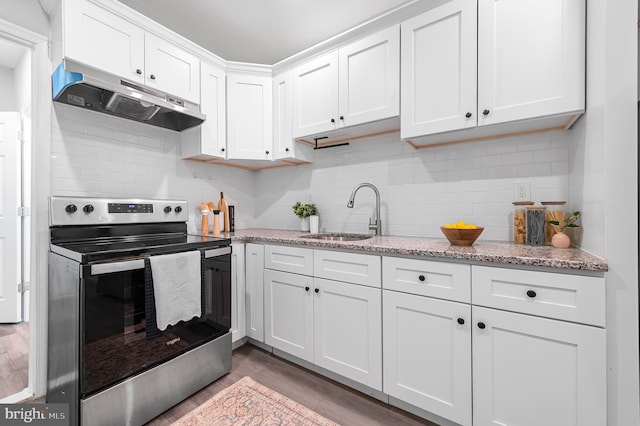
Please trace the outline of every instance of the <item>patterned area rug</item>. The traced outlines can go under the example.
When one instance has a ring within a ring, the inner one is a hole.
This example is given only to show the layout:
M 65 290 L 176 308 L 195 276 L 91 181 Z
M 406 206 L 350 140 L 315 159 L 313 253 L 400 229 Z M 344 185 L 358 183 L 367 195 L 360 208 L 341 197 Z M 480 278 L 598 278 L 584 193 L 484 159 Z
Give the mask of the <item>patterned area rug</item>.
M 283 425 L 338 426 L 338 424 L 327 419 L 315 412 L 251 379 L 247 376 L 223 390 L 201 405 L 171 425 L 173 426 L 248 425 Z

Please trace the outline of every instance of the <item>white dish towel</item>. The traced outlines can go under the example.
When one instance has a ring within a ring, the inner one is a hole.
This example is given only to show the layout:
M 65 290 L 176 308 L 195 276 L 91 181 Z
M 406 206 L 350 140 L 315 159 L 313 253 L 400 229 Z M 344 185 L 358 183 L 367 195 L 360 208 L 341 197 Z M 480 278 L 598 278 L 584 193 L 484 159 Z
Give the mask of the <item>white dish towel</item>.
M 153 256 L 149 258 L 153 280 L 153 284 L 156 312 L 157 328 L 163 332 L 169 325 L 173 325 L 182 320 L 187 321 L 195 317 L 201 317 L 201 256 L 199 251 L 186 252 L 166 255 Z

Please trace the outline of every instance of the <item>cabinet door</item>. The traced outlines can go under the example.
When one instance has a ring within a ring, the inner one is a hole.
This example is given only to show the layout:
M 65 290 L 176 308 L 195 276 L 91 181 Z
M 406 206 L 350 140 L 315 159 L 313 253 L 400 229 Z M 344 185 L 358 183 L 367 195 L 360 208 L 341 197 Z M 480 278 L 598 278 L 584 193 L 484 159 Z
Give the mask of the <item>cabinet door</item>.
M 384 392 L 413 405 L 463 425 L 471 425 L 471 306 L 465 304 L 385 290 L 383 294 L 384 378 Z
M 399 57 L 400 41 L 399 26 L 396 25 L 386 30 L 351 44 L 339 50 L 339 126 L 349 126 L 388 118 L 399 115 L 399 75 L 400 61 Z
M 226 144 L 226 121 L 225 108 L 226 104 L 225 81 L 225 71 L 209 63 L 201 62 L 201 99 L 200 104 L 201 112 L 206 115 L 206 120 L 199 126 L 200 130 L 200 150 L 199 154 L 221 158 L 225 158 Z
M 246 336 L 245 317 L 245 244 L 232 244 L 231 267 L 232 308 L 231 313 L 231 324 L 232 342 L 236 342 Z
M 264 342 L 264 310 L 263 306 L 264 302 L 263 276 L 264 268 L 264 246 L 259 244 L 248 243 L 245 249 L 245 262 L 246 266 L 245 283 L 246 288 L 245 299 L 246 323 L 246 335 L 261 342 Z
M 289 158 L 294 156 L 294 149 L 292 129 L 292 122 L 293 118 L 292 113 L 293 89 L 292 75 L 291 70 L 273 78 L 273 128 L 274 132 L 273 137 L 273 152 L 274 159 Z
M 585 0 L 489 0 L 478 2 L 478 108 L 479 126 L 574 111 L 584 110 L 585 81 Z
M 297 67 L 293 71 L 293 137 L 299 137 L 333 130 L 338 127 L 338 52 L 334 52 Z
M 196 57 L 175 45 L 152 34 L 146 32 L 145 37 L 145 85 L 188 101 L 198 104 L 200 100 L 200 60 Z
M 313 363 L 313 277 L 266 269 L 264 273 L 265 281 L 265 343 L 273 347 Z
M 273 136 L 272 127 L 272 79 L 268 77 L 236 75 L 228 75 L 227 80 L 227 127 L 228 133 L 227 146 L 229 159 L 238 159 L 261 160 L 272 159 L 272 140 Z
M 119 76 L 127 80 L 144 84 L 144 30 L 124 19 L 89 1 L 72 0 L 63 3 L 64 11 L 64 56 L 99 70 Z
M 401 54 L 401 90 L 402 96 L 401 137 L 405 138 L 467 128 L 476 127 L 476 24 L 476 0 L 453 0 L 401 24 L 402 49 Z
M 551 425 L 568 425 L 593 426 L 606 424 L 606 339 L 604 329 L 473 306 L 473 423 L 481 425 L 513 425 L 528 426 Z
M 382 362 L 381 289 L 318 278 L 314 278 L 314 360 L 315 364 L 377 390 L 382 390 Z

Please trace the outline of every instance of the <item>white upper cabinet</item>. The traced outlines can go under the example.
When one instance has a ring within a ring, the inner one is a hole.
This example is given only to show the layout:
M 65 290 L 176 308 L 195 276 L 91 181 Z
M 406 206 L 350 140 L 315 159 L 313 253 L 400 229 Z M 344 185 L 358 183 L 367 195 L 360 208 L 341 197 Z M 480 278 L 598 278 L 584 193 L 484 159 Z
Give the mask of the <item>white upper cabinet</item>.
M 101 71 L 110 73 L 197 104 L 200 99 L 200 67 L 198 58 L 180 47 L 146 31 L 142 28 L 97 4 L 84 0 L 64 0 L 63 5 L 64 10 L 63 31 L 63 54 L 66 59 L 70 59 Z
M 402 91 L 401 137 L 416 146 L 436 143 L 469 141 L 491 136 L 536 131 L 568 129 L 585 109 L 585 0 L 453 0 L 402 23 L 401 81 Z
M 329 131 L 344 127 L 385 119 L 399 114 L 399 29 L 397 25 L 386 30 L 363 39 L 293 69 L 293 137 L 300 137 Z
M 444 132 L 476 126 L 476 0 L 454 0 L 409 20 L 402 24 L 402 101 L 401 130 L 403 138 L 419 135 Z
M 290 70 L 273 78 L 273 129 L 274 133 L 273 138 L 273 155 L 274 159 L 287 158 L 293 156 L 294 144 L 292 133 L 292 100 L 293 96 L 292 85 L 292 71 Z
M 273 143 L 272 98 L 272 79 L 268 77 L 249 75 L 234 75 L 227 75 L 227 131 L 228 159 L 268 160 L 273 158 L 272 147 Z
M 226 158 L 226 107 L 225 74 L 224 70 L 206 62 L 201 62 L 201 68 L 200 72 L 201 82 L 200 107 L 201 112 L 206 115 L 206 120 L 200 125 L 181 132 L 182 144 L 181 143 L 182 158 L 198 159 L 219 158 Z
M 492 0 L 478 2 L 478 110 L 481 114 L 478 125 L 486 125 L 548 115 L 584 110 L 585 85 L 585 0 Z

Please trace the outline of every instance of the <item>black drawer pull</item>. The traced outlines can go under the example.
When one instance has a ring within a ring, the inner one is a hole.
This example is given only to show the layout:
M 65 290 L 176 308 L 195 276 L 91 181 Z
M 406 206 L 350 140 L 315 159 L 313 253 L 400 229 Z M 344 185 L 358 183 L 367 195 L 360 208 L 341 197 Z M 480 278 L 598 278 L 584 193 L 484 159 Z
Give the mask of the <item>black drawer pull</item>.
M 307 291 L 307 293 L 310 289 L 310 287 L 309 286 L 305 286 L 305 291 Z
M 315 293 L 319 293 L 320 289 L 319 288 L 315 288 L 314 292 L 315 290 Z
M 471 112 L 467 112 L 465 115 L 466 118 L 470 118 L 472 115 L 472 113 Z
M 486 327 L 485 323 L 481 322 L 478 322 L 478 328 L 483 329 L 487 328 Z
M 458 318 L 457 321 L 458 324 L 463 325 L 465 322 L 466 321 L 462 318 Z
M 420 280 L 418 281 L 424 282 L 426 278 L 425 277 L 424 275 L 419 275 L 418 279 Z
M 528 290 L 526 293 L 528 297 L 533 298 L 534 298 L 538 295 L 537 294 L 536 292 L 532 290 Z
M 486 109 L 482 111 L 483 115 L 487 116 L 490 112 L 490 110 Z

